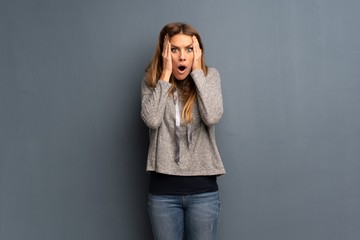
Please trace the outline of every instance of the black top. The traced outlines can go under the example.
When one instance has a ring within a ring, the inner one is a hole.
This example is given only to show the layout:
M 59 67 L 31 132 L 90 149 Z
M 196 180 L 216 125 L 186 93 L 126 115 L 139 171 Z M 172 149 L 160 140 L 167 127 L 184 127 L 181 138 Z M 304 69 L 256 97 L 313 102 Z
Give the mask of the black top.
M 178 176 L 162 174 L 154 172 L 150 172 L 150 180 L 149 193 L 156 195 L 186 195 L 217 191 L 218 189 L 217 180 L 217 176 Z

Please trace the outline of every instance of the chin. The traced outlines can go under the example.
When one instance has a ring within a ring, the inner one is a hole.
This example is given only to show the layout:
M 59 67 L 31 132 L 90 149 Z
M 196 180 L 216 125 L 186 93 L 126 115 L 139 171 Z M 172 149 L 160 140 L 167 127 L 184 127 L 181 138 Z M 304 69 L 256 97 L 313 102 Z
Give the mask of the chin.
M 174 76 L 176 80 L 181 81 L 185 80 L 187 77 L 188 76 Z
M 185 74 L 173 74 L 176 80 L 181 81 L 186 80 L 190 74 L 190 72 L 189 72 Z

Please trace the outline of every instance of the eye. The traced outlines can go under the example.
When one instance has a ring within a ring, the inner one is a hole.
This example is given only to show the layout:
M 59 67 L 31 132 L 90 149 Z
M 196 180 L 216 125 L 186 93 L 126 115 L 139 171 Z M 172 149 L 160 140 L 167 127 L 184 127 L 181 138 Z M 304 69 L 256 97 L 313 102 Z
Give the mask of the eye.
M 176 48 L 171 48 L 171 52 L 174 53 L 175 53 L 179 50 Z
M 193 49 L 194 48 L 191 47 L 187 48 L 187 52 L 189 52 L 189 53 L 193 51 Z

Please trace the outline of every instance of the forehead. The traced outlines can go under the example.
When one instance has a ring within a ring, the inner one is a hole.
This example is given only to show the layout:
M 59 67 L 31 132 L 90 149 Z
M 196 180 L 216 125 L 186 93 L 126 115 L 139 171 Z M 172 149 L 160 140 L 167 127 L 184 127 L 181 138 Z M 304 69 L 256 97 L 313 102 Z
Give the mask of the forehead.
M 177 46 L 179 47 L 183 47 L 191 45 L 193 42 L 192 37 L 188 35 L 182 34 L 177 34 L 173 36 L 172 36 L 170 40 L 171 45 Z

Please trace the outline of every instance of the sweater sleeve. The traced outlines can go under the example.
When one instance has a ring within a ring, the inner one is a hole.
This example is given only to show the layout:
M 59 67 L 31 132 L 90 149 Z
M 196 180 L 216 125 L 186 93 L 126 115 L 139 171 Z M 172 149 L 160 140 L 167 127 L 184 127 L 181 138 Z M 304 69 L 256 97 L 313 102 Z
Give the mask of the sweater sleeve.
M 141 99 L 142 97 L 141 112 L 141 116 L 146 125 L 151 129 L 155 129 L 159 127 L 163 119 L 166 104 L 166 100 L 168 96 L 168 91 L 171 86 L 171 84 L 159 79 L 154 89 L 148 86 L 145 80 L 142 82 Z
M 191 75 L 196 85 L 198 94 L 198 101 L 200 113 L 202 119 L 207 126 L 213 125 L 220 121 L 223 113 L 223 102 L 221 88 L 221 81 L 220 76 L 218 72 L 215 68 L 209 68 L 207 76 L 205 76 L 203 70 L 194 70 Z

